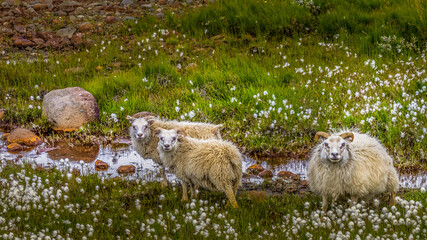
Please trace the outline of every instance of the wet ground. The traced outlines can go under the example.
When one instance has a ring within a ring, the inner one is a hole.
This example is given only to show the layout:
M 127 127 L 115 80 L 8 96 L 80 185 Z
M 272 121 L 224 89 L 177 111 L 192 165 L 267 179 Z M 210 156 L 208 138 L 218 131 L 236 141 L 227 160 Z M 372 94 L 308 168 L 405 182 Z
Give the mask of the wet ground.
M 76 145 L 64 142 L 58 142 L 51 146 L 46 144 L 31 148 L 26 148 L 22 151 L 16 152 L 9 152 L 4 141 L 0 140 L 0 158 L 19 163 L 27 161 L 33 162 L 42 167 L 74 168 L 79 170 L 83 174 L 97 172 L 103 177 L 116 177 L 120 175 L 117 171 L 121 165 L 131 165 L 135 166 L 135 172 L 126 176 L 132 178 L 141 178 L 150 181 L 158 180 L 158 166 L 151 159 L 143 159 L 132 149 L 130 140 L 126 139 L 117 139 L 114 143 L 106 146 L 92 145 Z M 300 176 L 300 180 L 306 179 L 306 173 L 308 165 L 308 160 L 298 160 L 278 158 L 262 158 L 256 159 L 245 156 L 243 163 L 243 170 L 254 164 L 259 164 L 265 169 L 271 170 L 274 175 L 273 180 L 277 178 L 277 174 L 281 171 L 288 171 Z M 419 188 L 427 186 L 427 172 L 406 172 L 399 172 L 400 184 L 401 188 Z M 251 185 L 265 182 L 260 176 L 244 174 L 243 185 L 247 184 Z M 95 168 L 95 160 L 100 160 L 108 164 L 108 169 L 100 171 Z M 168 174 L 168 179 L 172 181 L 176 179 L 173 174 Z M 0 131 L 0 138 L 4 133 Z

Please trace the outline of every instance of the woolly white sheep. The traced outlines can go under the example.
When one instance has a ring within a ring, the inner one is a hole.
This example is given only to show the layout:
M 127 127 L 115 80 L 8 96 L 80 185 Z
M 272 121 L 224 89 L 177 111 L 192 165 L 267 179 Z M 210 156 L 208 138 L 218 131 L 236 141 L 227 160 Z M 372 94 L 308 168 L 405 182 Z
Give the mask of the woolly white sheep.
M 315 136 L 316 142 L 320 136 L 326 139 L 313 149 L 308 168 L 308 182 L 311 190 L 322 196 L 323 203 L 322 205 L 323 211 L 327 210 L 329 198 L 333 202 L 341 198 L 349 197 L 355 203 L 359 199 L 369 200 L 374 196 L 381 193 L 390 193 L 389 204 L 394 206 L 394 198 L 398 189 L 398 176 L 393 164 L 393 160 L 378 140 L 366 134 L 363 134 L 356 131 L 348 132 L 343 130 L 331 135 L 324 132 L 317 132 Z
M 241 184 L 242 172 L 242 157 L 236 146 L 229 142 L 215 139 L 202 140 L 184 136 L 182 131 L 177 129 L 167 130 L 158 127 L 155 134 L 159 137 L 158 148 L 160 158 L 165 166 L 170 168 L 182 182 L 182 191 L 183 189 L 182 201 L 187 201 L 187 185 L 190 184 L 191 197 L 194 197 L 194 186 L 198 186 L 213 191 L 220 191 L 225 193 L 233 207 L 238 208 L 235 197 L 238 188 Z
M 155 162 L 160 165 L 160 172 L 162 179 L 162 187 L 167 187 L 168 183 L 166 178 L 165 169 L 159 157 L 157 149 L 158 138 L 152 135 L 155 129 L 159 127 L 167 129 L 179 128 L 184 130 L 185 134 L 191 137 L 203 139 L 215 138 L 216 139 L 221 139 L 220 129 L 222 128 L 222 125 L 217 125 L 205 123 L 189 122 L 165 121 L 160 120 L 151 116 L 147 116 L 142 118 L 136 118 L 128 116 L 127 119 L 131 121 L 132 125 L 130 128 L 130 134 L 132 141 L 133 148 L 144 158 L 151 159 Z

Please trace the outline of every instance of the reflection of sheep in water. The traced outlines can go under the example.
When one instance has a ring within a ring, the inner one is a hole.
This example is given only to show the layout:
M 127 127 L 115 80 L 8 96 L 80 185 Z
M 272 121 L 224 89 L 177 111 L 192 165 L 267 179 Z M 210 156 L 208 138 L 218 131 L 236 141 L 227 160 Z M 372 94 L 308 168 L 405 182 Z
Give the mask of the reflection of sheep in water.
M 158 127 L 155 134 L 159 137 L 158 149 L 160 158 L 165 166 L 169 167 L 176 175 L 180 179 L 183 181 L 182 188 L 183 192 L 182 199 L 184 201 L 188 200 L 187 195 L 187 184 L 190 184 L 191 197 L 194 197 L 194 186 L 199 186 L 212 191 L 220 191 L 225 193 L 233 207 L 238 208 L 235 196 L 238 188 L 241 184 L 242 172 L 242 157 L 236 146 L 229 142 L 215 139 L 201 140 L 183 136 L 180 130 L 166 130 Z
M 133 148 L 144 158 L 151 159 L 155 162 L 160 165 L 160 171 L 162 178 L 162 186 L 164 187 L 168 185 L 166 177 L 165 169 L 160 160 L 157 148 L 158 138 L 153 135 L 154 129 L 159 127 L 167 129 L 179 128 L 183 130 L 187 136 L 203 139 L 211 139 L 209 138 L 221 139 L 220 129 L 222 128 L 222 125 L 217 125 L 205 123 L 189 122 L 164 121 L 148 116 L 141 118 L 128 117 L 126 118 L 131 121 L 132 125 L 130 128 L 130 135 L 132 140 Z
M 311 190 L 322 196 L 323 202 L 323 210 L 327 211 L 328 199 L 335 201 L 342 197 L 349 197 L 354 203 L 359 199 L 364 199 L 368 200 L 379 193 L 390 193 L 390 205 L 394 204 L 394 198 L 398 188 L 398 178 L 397 173 L 393 165 L 393 160 L 378 140 L 366 134 L 362 134 L 358 132 L 351 132 L 341 131 L 341 132 L 330 134 L 323 132 L 316 133 L 315 140 L 321 137 L 326 138 L 323 142 L 317 145 L 313 150 L 308 169 L 308 182 Z

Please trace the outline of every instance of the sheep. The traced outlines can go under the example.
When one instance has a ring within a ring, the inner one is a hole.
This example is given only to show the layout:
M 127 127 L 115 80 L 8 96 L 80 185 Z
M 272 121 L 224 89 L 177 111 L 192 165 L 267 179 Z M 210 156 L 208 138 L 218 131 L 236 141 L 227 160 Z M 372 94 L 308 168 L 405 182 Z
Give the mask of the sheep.
M 368 200 L 374 196 L 381 193 L 390 193 L 389 204 L 394 206 L 394 198 L 398 189 L 398 176 L 396 170 L 393 166 L 393 160 L 384 147 L 378 140 L 366 134 L 363 134 L 356 131 L 349 132 L 344 129 L 338 132 L 330 134 L 323 132 L 317 132 L 315 136 L 315 142 L 321 137 L 326 140 L 314 147 L 311 155 L 308 170 L 308 182 L 311 190 L 316 193 L 322 196 L 322 207 L 323 211 L 327 210 L 329 198 L 333 202 L 341 198 L 349 197 L 354 204 L 360 199 Z
M 208 139 L 210 138 L 221 139 L 220 131 L 222 127 L 222 124 L 217 125 L 205 123 L 189 122 L 165 121 L 160 120 L 151 116 L 147 116 L 142 118 L 136 118 L 128 116 L 127 119 L 131 121 L 132 125 L 129 130 L 132 141 L 132 145 L 136 152 L 144 158 L 152 159 L 155 162 L 160 165 L 160 172 L 162 180 L 161 183 L 162 187 L 166 187 L 168 183 L 166 178 L 165 169 L 159 157 L 157 147 L 158 139 L 154 136 L 151 135 L 155 128 L 160 127 L 167 129 L 171 129 L 177 127 L 181 128 L 187 135 L 195 138 Z
M 182 130 L 176 129 L 169 130 L 157 128 L 155 133 L 159 139 L 158 146 L 158 150 L 160 158 L 164 165 L 170 168 L 182 182 L 182 201 L 187 201 L 187 184 L 190 184 L 191 197 L 194 198 L 194 186 L 202 187 L 209 190 L 224 192 L 228 198 L 232 207 L 239 208 L 235 198 L 238 188 L 241 184 L 242 174 L 242 156 L 236 146 L 230 142 L 214 139 L 202 140 L 184 136 Z

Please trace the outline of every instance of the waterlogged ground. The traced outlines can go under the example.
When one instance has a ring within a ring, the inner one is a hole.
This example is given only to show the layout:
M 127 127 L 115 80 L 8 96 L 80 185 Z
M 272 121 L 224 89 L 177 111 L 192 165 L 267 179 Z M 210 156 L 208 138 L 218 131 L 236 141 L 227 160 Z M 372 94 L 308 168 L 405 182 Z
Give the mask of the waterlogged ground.
M 47 168 L 56 166 L 60 169 L 78 169 L 82 174 L 98 173 L 100 177 L 111 178 L 120 176 L 117 170 L 120 166 L 127 165 L 134 165 L 136 170 L 135 173 L 128 174 L 127 177 L 133 179 L 143 178 L 152 181 L 158 181 L 158 165 L 150 159 L 143 159 L 133 150 L 129 139 L 121 138 L 113 143 L 105 146 L 99 145 L 79 145 L 63 142 L 58 142 L 48 147 L 46 143 L 35 148 L 28 148 L 23 151 L 17 152 L 11 152 L 7 151 L 6 144 L 0 140 L 0 157 L 6 160 L 13 160 L 20 163 L 27 162 L 33 162 L 39 166 Z M 274 175 L 273 179 L 277 179 L 277 174 L 281 171 L 288 171 L 293 173 L 299 175 L 301 180 L 305 180 L 308 166 L 308 160 L 299 160 L 279 158 L 253 158 L 245 156 L 243 162 L 243 171 L 253 164 L 259 164 L 265 169 L 271 170 Z M 401 188 L 406 188 L 419 189 L 427 186 L 427 173 L 424 171 L 411 171 L 401 170 L 399 174 Z M 243 179 L 243 183 L 251 183 L 260 184 L 265 180 L 259 176 L 247 174 Z M 95 164 L 95 160 L 101 160 L 109 165 L 108 170 L 97 171 Z M 176 178 L 173 174 L 167 174 L 168 179 L 175 182 Z M 0 138 L 4 134 L 0 131 Z

